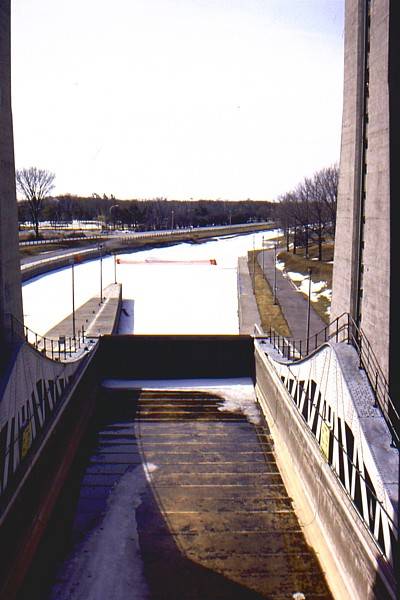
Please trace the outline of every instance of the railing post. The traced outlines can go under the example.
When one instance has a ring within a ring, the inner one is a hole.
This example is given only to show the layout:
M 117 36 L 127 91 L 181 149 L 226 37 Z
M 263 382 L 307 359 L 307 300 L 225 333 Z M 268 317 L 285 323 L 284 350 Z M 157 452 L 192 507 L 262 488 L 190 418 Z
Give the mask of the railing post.
M 349 313 L 347 315 L 347 323 L 348 335 L 348 339 L 347 341 L 350 345 L 351 341 L 351 334 L 352 336 L 351 329 L 352 329 L 351 324 L 351 317 Z
M 338 343 L 339 326 L 339 318 L 337 318 L 336 321 L 336 343 Z

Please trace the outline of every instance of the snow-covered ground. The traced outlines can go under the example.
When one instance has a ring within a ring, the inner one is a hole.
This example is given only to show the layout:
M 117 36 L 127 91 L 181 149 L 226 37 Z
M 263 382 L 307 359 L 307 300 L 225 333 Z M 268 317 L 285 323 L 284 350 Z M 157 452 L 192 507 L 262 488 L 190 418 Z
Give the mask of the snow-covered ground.
M 237 260 L 254 247 L 261 248 L 263 236 L 265 241 L 277 236 L 276 230 L 259 233 L 212 240 L 201 244 L 182 243 L 177 245 L 120 255 L 121 260 L 132 261 L 117 265 L 117 281 L 122 283 L 124 306 L 120 324 L 120 333 L 161 333 L 193 334 L 210 333 L 238 333 L 237 274 Z M 34 331 L 42 335 L 72 312 L 72 274 L 70 266 L 26 282 L 23 286 L 23 295 L 25 324 Z M 76 308 L 100 292 L 100 260 L 75 265 L 75 304 Z M 114 281 L 114 262 L 112 256 L 102 260 L 102 280 L 104 288 Z M 215 259 L 217 265 L 196 263 L 196 261 Z M 149 258 L 162 261 L 185 261 L 167 263 L 145 262 Z

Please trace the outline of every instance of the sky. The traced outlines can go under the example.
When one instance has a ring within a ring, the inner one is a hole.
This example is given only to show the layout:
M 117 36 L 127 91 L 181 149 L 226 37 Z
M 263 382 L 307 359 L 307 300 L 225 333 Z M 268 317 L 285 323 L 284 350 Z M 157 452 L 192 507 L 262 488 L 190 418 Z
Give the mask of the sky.
M 14 0 L 12 7 L 12 93 L 16 168 L 36 166 L 56 173 L 54 194 L 113 195 L 118 199 L 165 197 L 171 199 L 273 200 L 295 186 L 304 177 L 339 160 L 342 109 L 344 0 L 112 0 Z

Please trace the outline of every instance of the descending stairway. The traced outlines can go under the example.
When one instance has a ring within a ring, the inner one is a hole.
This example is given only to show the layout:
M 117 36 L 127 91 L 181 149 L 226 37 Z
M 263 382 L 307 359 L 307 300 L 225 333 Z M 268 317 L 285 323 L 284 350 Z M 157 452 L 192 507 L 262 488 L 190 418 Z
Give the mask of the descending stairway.
M 181 600 L 291 599 L 296 592 L 302 592 L 307 600 L 331 598 L 315 555 L 305 541 L 275 462 L 271 437 L 264 421 L 254 426 L 242 413 L 225 411 L 222 398 L 192 391 L 164 391 L 150 392 L 114 391 L 103 398 L 99 432 L 83 478 L 74 524 L 75 556 L 59 571 L 51 598 L 87 598 Z M 92 591 L 94 577 L 104 595 Z M 73 595 L 70 591 L 79 587 L 82 595 Z

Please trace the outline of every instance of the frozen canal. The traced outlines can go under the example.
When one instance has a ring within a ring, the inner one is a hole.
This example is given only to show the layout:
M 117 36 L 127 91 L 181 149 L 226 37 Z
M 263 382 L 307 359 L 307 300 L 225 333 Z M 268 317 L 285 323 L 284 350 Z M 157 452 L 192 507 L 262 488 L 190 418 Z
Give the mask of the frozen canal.
M 198 244 L 182 243 L 173 246 L 119 255 L 122 263 L 117 265 L 117 281 L 122 283 L 124 306 L 119 333 L 158 334 L 238 334 L 237 269 L 238 257 L 246 255 L 253 247 L 261 248 L 263 240 L 273 239 L 277 232 L 269 231 L 254 234 L 217 239 Z M 34 331 L 42 335 L 72 312 L 72 285 L 71 268 L 65 268 L 28 281 L 23 287 L 23 296 L 25 324 Z M 90 298 L 100 294 L 100 260 L 75 265 L 75 303 L 76 309 Z M 102 287 L 114 282 L 114 257 L 105 257 L 102 262 Z

